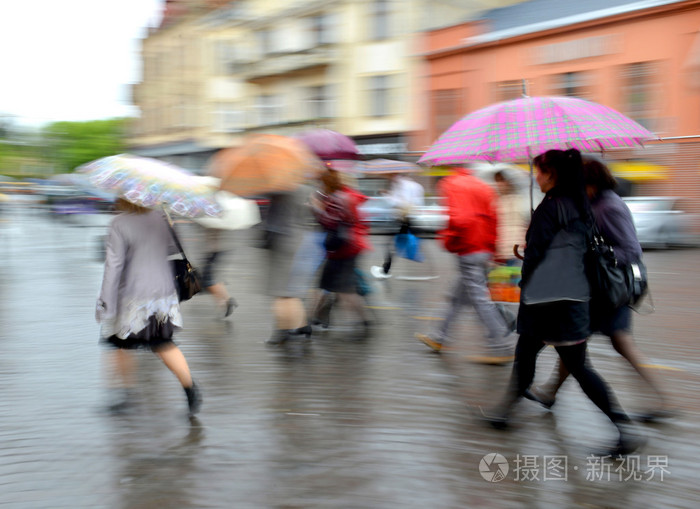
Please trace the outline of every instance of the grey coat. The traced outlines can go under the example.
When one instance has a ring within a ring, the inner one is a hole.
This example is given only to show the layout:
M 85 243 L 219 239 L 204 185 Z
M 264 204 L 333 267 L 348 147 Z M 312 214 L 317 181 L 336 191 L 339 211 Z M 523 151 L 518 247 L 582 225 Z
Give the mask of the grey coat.
M 106 255 L 103 279 L 97 303 L 96 320 L 101 323 L 103 338 L 114 334 L 123 339 L 143 329 L 152 315 L 160 322 L 168 320 L 176 327 L 182 327 L 182 322 L 172 269 L 168 256 L 176 251 L 166 220 L 162 212 L 154 210 L 143 214 L 121 213 L 111 221 L 106 246 Z

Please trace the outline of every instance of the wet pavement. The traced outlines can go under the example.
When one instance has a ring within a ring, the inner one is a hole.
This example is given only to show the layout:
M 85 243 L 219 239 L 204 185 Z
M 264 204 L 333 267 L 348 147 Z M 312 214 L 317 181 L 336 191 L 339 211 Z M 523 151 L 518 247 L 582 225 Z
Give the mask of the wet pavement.
M 220 275 L 240 305 L 229 320 L 219 320 L 212 296 L 202 294 L 183 304 L 185 327 L 176 337 L 204 391 L 204 405 L 197 419 L 186 418 L 186 400 L 175 378 L 149 352 L 139 352 L 139 386 L 134 410 L 117 416 L 106 411 L 107 396 L 93 308 L 102 273 L 98 240 L 104 232 L 104 215 L 54 219 L 40 209 L 6 211 L 0 229 L 3 276 L 0 285 L 0 374 L 3 388 L 0 403 L 0 506 L 15 508 L 221 508 L 326 508 L 697 507 L 700 502 L 697 480 L 700 368 L 698 301 L 700 294 L 699 250 L 658 251 L 645 253 L 656 311 L 648 315 L 635 315 L 635 338 L 681 414 L 667 423 L 639 426 L 649 441 L 643 449 L 623 462 L 590 458 L 591 451 L 612 441 L 613 429 L 572 380 L 566 382 L 551 413 L 528 401 L 520 403 L 512 431 L 498 432 L 481 424 L 475 410 L 494 403 L 504 390 L 511 367 L 473 365 L 466 356 L 481 352 L 480 327 L 469 311 L 456 326 L 454 350 L 436 356 L 413 338 L 414 332 L 428 332 L 441 315 L 454 269 L 453 259 L 429 239 L 422 244 L 429 258 L 421 264 L 399 259 L 394 267 L 395 278 L 375 284 L 368 303 L 378 323 L 371 339 L 360 340 L 350 334 L 352 317 L 342 311 L 334 315 L 332 330 L 274 351 L 263 346 L 272 329 L 260 250 L 253 247 L 256 231 L 234 232 L 226 237 L 231 249 L 222 260 Z M 653 395 L 603 337 L 591 339 L 591 361 L 611 385 L 624 408 L 635 413 L 655 406 Z M 200 229 L 183 223 L 180 230 L 192 259 L 201 259 Z M 548 378 L 555 355 L 547 348 L 539 358 L 537 381 Z M 380 261 L 385 238 L 373 237 L 376 249 L 361 260 L 364 270 Z M 405 280 L 400 276 L 440 276 L 429 280 Z

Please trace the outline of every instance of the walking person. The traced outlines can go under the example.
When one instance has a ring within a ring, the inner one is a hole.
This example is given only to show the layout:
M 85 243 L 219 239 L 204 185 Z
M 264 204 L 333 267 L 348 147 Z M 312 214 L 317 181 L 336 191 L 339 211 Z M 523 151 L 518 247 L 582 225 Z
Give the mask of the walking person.
M 358 209 L 359 205 L 366 201 L 366 197 L 343 182 L 339 172 L 329 167 L 321 176 L 321 189 L 313 203 L 317 219 L 327 232 L 326 249 L 326 260 L 322 270 L 320 285 L 322 293 L 314 313 L 315 321 L 325 326 L 329 325 L 331 308 L 336 297 L 339 304 L 344 305 L 357 315 L 361 322 L 362 332 L 366 337 L 370 333 L 371 325 L 364 303 L 364 299 L 358 292 L 357 257 L 370 246 L 367 240 L 368 228 L 363 222 Z
M 167 256 L 175 251 L 169 226 L 162 212 L 141 207 L 119 198 L 115 204 L 121 212 L 111 221 L 107 238 L 103 280 L 96 307 L 96 319 L 101 325 L 102 341 L 110 348 L 109 357 L 118 375 L 118 384 L 125 392 L 126 397 L 112 406 L 112 410 L 120 410 L 129 405 L 128 395 L 135 385 L 136 360 L 132 351 L 138 348 L 147 348 L 157 355 L 166 366 L 178 379 L 187 397 L 189 412 L 192 416 L 199 411 L 202 399 L 199 389 L 192 378 L 186 358 L 172 340 L 174 331 L 182 327 L 182 318 L 174 282 L 173 270 Z
M 394 219 L 397 225 L 397 233 L 389 238 L 384 262 L 382 266 L 373 266 L 370 270 L 371 274 L 376 278 L 383 279 L 391 277 L 389 273 L 391 268 L 394 252 L 394 245 L 397 235 L 410 233 L 410 224 L 409 217 L 413 209 L 416 207 L 424 205 L 424 188 L 416 181 L 405 175 L 397 173 L 389 174 L 390 187 L 384 195 L 392 208 L 394 213 Z
M 267 268 L 267 293 L 274 298 L 273 309 L 275 330 L 266 343 L 269 347 L 279 346 L 296 336 L 303 335 L 308 339 L 311 335 L 312 331 L 307 319 L 306 313 L 302 299 L 305 288 L 295 282 L 294 261 L 309 225 L 307 208 L 311 189 L 309 185 L 303 184 L 290 191 L 271 194 L 268 212 L 263 226 L 266 234 L 266 246 L 268 251 Z
M 207 252 L 203 266 L 202 273 L 202 285 L 206 291 L 212 295 L 216 301 L 223 318 L 229 317 L 238 305 L 234 298 L 230 296 L 224 283 L 216 279 L 215 271 L 220 260 L 221 256 L 224 252 L 221 243 L 222 230 L 215 228 L 205 228 L 204 233 L 204 242 L 207 248 Z
M 606 165 L 596 157 L 584 156 L 583 171 L 586 190 L 598 229 L 606 240 L 613 247 L 618 263 L 623 266 L 641 261 L 642 252 L 630 211 L 622 199 L 615 192 L 617 182 Z M 602 334 L 610 338 L 613 348 L 626 359 L 629 363 L 646 382 L 656 396 L 657 408 L 643 415 L 644 420 L 652 421 L 672 414 L 668 408 L 667 397 L 650 369 L 642 366 L 649 364 L 635 344 L 631 331 L 632 310 L 627 304 L 613 309 L 591 303 L 591 330 Z M 569 374 L 564 364 L 559 361 L 547 383 L 541 387 L 533 387 L 527 395 L 549 409 L 554 404 L 557 392 Z
M 445 248 L 456 255 L 459 275 L 451 294 L 449 307 L 440 328 L 431 334 L 416 334 L 416 338 L 438 353 L 449 338 L 449 330 L 463 305 L 471 305 L 486 330 L 487 355 L 472 357 L 473 361 L 489 364 L 500 364 L 512 360 L 513 347 L 509 337 L 512 329 L 491 299 L 487 284 L 487 273 L 492 263 L 496 247 L 497 215 L 497 197 L 493 188 L 475 176 L 467 168 L 456 168 L 453 174 L 443 179 L 439 184 L 440 193 L 445 197 L 449 216 L 448 226 L 441 234 Z
M 514 405 L 521 397 L 526 396 L 535 374 L 537 356 L 545 345 L 553 345 L 562 363 L 575 378 L 588 398 L 604 413 L 617 428 L 619 435 L 616 445 L 608 452 L 614 455 L 631 453 L 640 445 L 640 440 L 628 429 L 629 419 L 623 411 L 612 407 L 613 397 L 606 383 L 587 362 L 587 341 L 590 335 L 589 304 L 590 290 L 585 270 L 586 236 L 592 224 L 591 212 L 585 192 L 581 155 L 575 148 L 567 151 L 551 150 L 534 158 L 534 165 L 537 170 L 537 182 L 545 197 L 534 213 L 526 237 L 521 285 L 521 299 L 517 328 L 519 335 L 509 388 L 501 404 L 486 418 L 494 427 L 501 428 L 506 426 Z M 558 258 L 557 250 L 566 258 L 556 271 L 546 269 Z
M 497 204 L 498 220 L 495 262 L 507 265 L 520 265 L 521 261 L 514 255 L 514 245 L 522 246 L 525 242 L 525 235 L 530 217 L 529 211 L 524 203 L 523 197 L 519 195 L 513 182 L 504 169 L 494 173 L 494 179 L 498 196 Z

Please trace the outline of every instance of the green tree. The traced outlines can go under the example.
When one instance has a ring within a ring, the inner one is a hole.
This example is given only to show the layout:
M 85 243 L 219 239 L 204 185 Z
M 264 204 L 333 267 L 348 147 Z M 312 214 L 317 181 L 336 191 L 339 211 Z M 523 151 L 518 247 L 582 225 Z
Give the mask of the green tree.
M 124 139 L 129 119 L 123 118 L 87 121 L 83 122 L 69 122 L 65 121 L 52 123 L 42 129 L 44 152 L 43 156 L 53 164 L 56 172 L 71 172 L 84 163 L 103 157 L 120 153 L 126 149 Z

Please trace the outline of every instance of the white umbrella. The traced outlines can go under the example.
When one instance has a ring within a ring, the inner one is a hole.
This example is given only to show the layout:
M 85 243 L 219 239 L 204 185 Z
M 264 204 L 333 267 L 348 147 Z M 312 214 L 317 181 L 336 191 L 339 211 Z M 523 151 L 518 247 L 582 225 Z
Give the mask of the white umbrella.
M 246 229 L 251 227 L 261 222 L 259 207 L 255 201 L 246 199 L 225 191 L 219 191 L 215 193 L 215 199 L 223 211 L 220 217 L 201 217 L 193 218 L 193 220 L 205 227 L 212 228 L 233 230 Z M 212 177 L 197 177 L 197 179 L 213 188 L 218 188 L 220 184 L 220 179 Z

